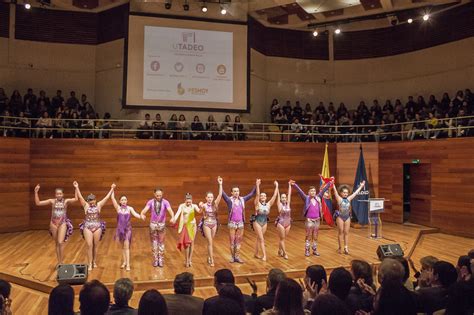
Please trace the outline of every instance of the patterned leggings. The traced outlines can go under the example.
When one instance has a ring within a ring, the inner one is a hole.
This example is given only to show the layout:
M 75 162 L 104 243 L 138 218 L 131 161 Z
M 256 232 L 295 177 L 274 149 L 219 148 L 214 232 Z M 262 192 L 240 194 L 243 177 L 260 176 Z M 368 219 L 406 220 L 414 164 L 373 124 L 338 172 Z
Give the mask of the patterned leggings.
M 162 265 L 164 260 L 164 252 L 165 228 L 165 223 L 151 223 L 150 226 L 150 237 L 154 262 L 154 265 Z

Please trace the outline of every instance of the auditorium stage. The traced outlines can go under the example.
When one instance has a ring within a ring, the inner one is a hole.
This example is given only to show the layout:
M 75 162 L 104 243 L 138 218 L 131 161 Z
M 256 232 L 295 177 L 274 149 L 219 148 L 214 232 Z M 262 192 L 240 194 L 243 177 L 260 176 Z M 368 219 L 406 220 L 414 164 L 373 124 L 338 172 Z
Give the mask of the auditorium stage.
M 305 232 L 303 222 L 295 222 L 287 240 L 287 247 L 289 261 L 277 256 L 278 240 L 276 228 L 271 223 L 265 236 L 268 260 L 264 262 L 253 257 L 256 235 L 250 228 L 246 230 L 242 251 L 243 264 L 229 264 L 228 239 L 228 232 L 225 226 L 220 227 L 215 240 L 215 268 L 207 265 L 206 239 L 198 234 L 191 268 L 184 268 L 184 256 L 175 248 L 177 231 L 169 227 L 166 239 L 166 259 L 164 268 L 153 268 L 151 264 L 151 253 L 148 228 L 135 228 L 131 250 L 131 260 L 132 270 L 128 272 L 119 268 L 121 261 L 121 251 L 119 245 L 113 239 L 113 229 L 108 229 L 100 245 L 98 259 L 98 268 L 89 273 L 89 279 L 98 279 L 111 287 L 116 279 L 129 276 L 136 284 L 137 290 L 145 290 L 149 288 L 168 289 L 172 288 L 172 281 L 177 272 L 190 271 L 195 275 L 197 287 L 212 286 L 213 273 L 219 268 L 229 268 L 234 272 L 238 283 L 245 283 L 247 277 L 257 281 L 263 281 L 268 270 L 272 268 L 280 268 L 292 277 L 301 277 L 306 267 L 312 264 L 321 264 L 330 270 L 340 266 L 349 266 L 351 259 L 363 259 L 373 264 L 379 263 L 376 250 L 379 244 L 399 243 L 407 256 L 413 251 L 421 235 L 425 233 L 434 233 L 438 230 L 417 225 L 384 224 L 384 239 L 374 240 L 367 238 L 367 228 L 351 229 L 350 240 L 350 255 L 341 255 L 337 253 L 337 230 L 324 225 L 320 231 L 319 244 L 320 257 L 313 256 L 305 257 L 303 245 Z M 0 234 L 0 277 L 29 288 L 48 293 L 56 284 L 56 273 L 54 269 L 56 260 L 53 241 L 46 230 Z M 65 263 L 86 263 L 86 246 L 77 228 L 66 245 L 65 254 Z

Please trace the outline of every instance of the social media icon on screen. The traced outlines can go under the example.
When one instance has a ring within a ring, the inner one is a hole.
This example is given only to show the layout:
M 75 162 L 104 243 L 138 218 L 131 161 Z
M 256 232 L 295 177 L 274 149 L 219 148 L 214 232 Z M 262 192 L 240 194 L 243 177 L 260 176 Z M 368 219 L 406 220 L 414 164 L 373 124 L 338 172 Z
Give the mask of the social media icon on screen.
M 224 75 L 226 73 L 226 69 L 225 65 L 221 64 L 217 66 L 217 73 L 220 75 Z
M 159 62 L 155 60 L 156 61 L 152 61 L 150 64 L 150 66 L 151 70 L 156 72 L 157 71 L 160 69 L 160 64 Z
M 196 72 L 201 74 L 205 72 L 205 65 L 201 63 L 200 63 L 196 65 Z
M 184 68 L 184 67 L 183 63 L 179 62 L 175 63 L 174 67 L 175 71 L 180 72 L 182 72 Z

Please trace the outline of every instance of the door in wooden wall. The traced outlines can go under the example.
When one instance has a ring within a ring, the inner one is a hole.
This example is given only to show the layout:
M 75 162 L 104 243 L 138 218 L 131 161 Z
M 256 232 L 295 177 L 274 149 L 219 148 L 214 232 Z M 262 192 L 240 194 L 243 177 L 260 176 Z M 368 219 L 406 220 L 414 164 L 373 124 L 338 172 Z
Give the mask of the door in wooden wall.
M 431 164 L 429 163 L 421 164 L 412 164 L 410 167 L 410 211 L 409 222 L 422 225 L 431 225 Z

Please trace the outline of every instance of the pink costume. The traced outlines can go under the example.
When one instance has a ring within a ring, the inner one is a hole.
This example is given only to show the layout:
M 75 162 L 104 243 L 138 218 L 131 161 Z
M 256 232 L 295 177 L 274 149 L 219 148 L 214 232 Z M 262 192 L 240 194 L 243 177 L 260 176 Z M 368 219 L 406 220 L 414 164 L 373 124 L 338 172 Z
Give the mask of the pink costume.
M 100 241 L 102 239 L 104 234 L 105 234 L 105 222 L 100 220 L 100 214 L 97 206 L 92 206 L 88 205 L 86 212 L 85 220 L 79 225 L 83 238 L 84 236 L 84 229 L 88 229 L 89 230 L 93 233 L 99 229 L 101 229 Z
M 66 224 L 66 232 L 64 240 L 64 242 L 66 242 L 73 232 L 73 226 L 71 222 L 67 217 L 67 206 L 64 199 L 59 200 L 55 199 L 53 206 L 52 204 L 52 209 L 51 224 L 55 225 L 58 229 L 62 224 Z M 52 233 L 50 230 L 50 234 L 52 235 Z
M 199 224 L 198 228 L 204 237 L 204 226 L 206 226 L 211 229 L 212 229 L 217 226 L 218 222 L 217 221 L 217 209 L 214 204 L 205 203 L 204 206 L 204 215 Z
M 280 213 L 276 220 L 276 225 L 280 225 L 285 229 L 290 226 L 292 221 L 291 218 L 291 210 L 288 204 L 282 204 L 282 208 Z
M 116 233 L 114 237 L 114 239 L 119 241 L 122 242 L 129 241 L 129 244 L 131 244 L 132 236 L 132 228 L 130 220 L 131 216 L 130 210 L 128 206 L 120 206 L 120 210 L 117 214 L 117 224 Z
M 159 201 L 154 198 L 147 202 L 147 207 L 151 210 L 150 231 L 150 236 L 152 249 L 153 259 L 153 267 L 163 267 L 164 261 L 164 243 L 165 233 L 166 217 L 167 209 L 170 208 L 170 204 L 167 200 L 163 198 Z

